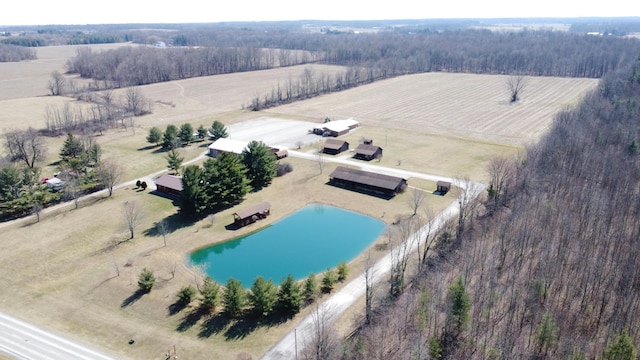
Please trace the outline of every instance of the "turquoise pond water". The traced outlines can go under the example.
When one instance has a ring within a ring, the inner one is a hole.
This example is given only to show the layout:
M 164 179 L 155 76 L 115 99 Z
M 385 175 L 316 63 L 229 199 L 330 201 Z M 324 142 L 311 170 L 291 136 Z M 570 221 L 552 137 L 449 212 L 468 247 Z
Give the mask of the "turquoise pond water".
M 305 207 L 261 230 L 242 237 L 194 251 L 190 257 L 191 263 L 197 265 L 204 264 L 208 275 L 218 282 L 224 284 L 232 277 L 241 281 L 245 287 L 250 287 L 258 276 L 273 280 L 277 284 L 290 273 L 296 279 L 304 279 L 312 272 L 317 274 L 344 262 L 349 262 L 377 239 L 382 233 L 386 224 L 378 219 L 328 205 L 314 204 Z

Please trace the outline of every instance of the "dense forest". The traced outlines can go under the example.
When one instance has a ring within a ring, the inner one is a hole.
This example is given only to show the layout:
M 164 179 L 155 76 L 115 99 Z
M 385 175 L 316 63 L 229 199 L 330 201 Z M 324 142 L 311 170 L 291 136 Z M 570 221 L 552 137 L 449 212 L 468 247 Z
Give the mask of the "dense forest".
M 640 57 L 603 77 L 598 89 L 587 97 L 576 109 L 559 113 L 549 134 L 538 143 L 529 147 L 520 159 L 494 159 L 487 169 L 492 179 L 486 201 L 475 209 L 475 215 L 469 219 L 461 236 L 441 236 L 439 247 L 407 290 L 393 302 L 380 306 L 368 325 L 363 323 L 361 330 L 348 341 L 346 359 L 593 359 L 635 359 L 640 341 L 640 322 L 636 315 L 640 309 L 640 182 L 640 152 L 638 145 L 640 130 Z M 447 234 L 455 234 L 457 224 L 453 224 Z

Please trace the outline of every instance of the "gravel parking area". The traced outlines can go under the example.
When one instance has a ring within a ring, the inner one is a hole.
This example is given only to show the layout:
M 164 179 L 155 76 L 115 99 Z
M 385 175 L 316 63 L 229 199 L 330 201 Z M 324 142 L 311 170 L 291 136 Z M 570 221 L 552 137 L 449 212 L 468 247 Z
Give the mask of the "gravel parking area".
M 230 125 L 228 127 L 229 138 L 237 140 L 248 141 L 256 140 L 261 141 L 270 146 L 285 149 L 297 149 L 299 143 L 304 146 L 324 140 L 322 137 L 308 132 L 321 123 L 293 120 L 278 119 L 274 118 L 262 117 L 260 118 Z

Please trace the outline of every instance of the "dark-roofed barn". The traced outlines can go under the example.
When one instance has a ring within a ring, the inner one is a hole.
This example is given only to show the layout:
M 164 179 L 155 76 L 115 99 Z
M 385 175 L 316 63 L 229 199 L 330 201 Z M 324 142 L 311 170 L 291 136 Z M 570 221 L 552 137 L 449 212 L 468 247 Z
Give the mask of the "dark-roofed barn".
M 182 182 L 182 177 L 167 174 L 163 175 L 155 181 L 156 187 L 158 192 L 170 195 L 180 196 L 183 189 Z
M 234 220 L 234 224 L 239 227 L 247 225 L 257 221 L 257 220 L 266 218 L 270 213 L 270 203 L 266 202 L 263 202 L 252 207 L 241 210 L 233 214 Z
M 349 149 L 349 143 L 343 140 L 333 139 L 327 139 L 324 144 L 323 148 L 323 152 L 327 154 L 334 155 L 336 155 L 340 153 Z
M 368 160 L 376 159 L 382 157 L 382 148 L 378 146 L 370 144 L 359 144 L 357 148 L 353 150 L 355 153 L 354 158 L 364 160 Z
M 339 166 L 330 174 L 330 184 L 348 189 L 370 194 L 386 198 L 390 198 L 394 196 L 405 189 L 407 185 L 407 180 L 403 178 L 356 169 Z

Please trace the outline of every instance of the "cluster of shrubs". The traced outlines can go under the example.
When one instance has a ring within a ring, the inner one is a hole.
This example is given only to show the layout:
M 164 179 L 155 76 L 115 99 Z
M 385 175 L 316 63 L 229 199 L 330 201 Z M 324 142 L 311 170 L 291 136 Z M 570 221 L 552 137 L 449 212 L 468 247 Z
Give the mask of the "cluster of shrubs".
M 141 188 L 144 192 L 148 186 L 146 182 L 147 181 L 143 181 L 137 180 L 135 186 L 136 184 L 136 189 Z
M 284 175 L 293 171 L 293 166 L 289 163 L 285 162 L 283 163 L 278 163 L 277 165 L 276 172 L 276 176 L 278 176 L 279 177 Z
M 220 307 L 226 315 L 233 317 L 244 315 L 252 315 L 263 319 L 279 311 L 280 315 L 292 316 L 299 312 L 303 307 L 312 303 L 322 294 L 327 294 L 333 291 L 337 283 L 344 281 L 348 275 L 348 269 L 347 264 L 343 262 L 334 269 L 330 268 L 326 270 L 319 282 L 316 274 L 312 273 L 302 282 L 298 282 L 290 275 L 282 279 L 281 284 L 277 287 L 272 280 L 267 280 L 260 276 L 256 279 L 249 290 L 245 289 L 239 280 L 230 278 L 225 286 L 221 286 L 209 277 L 205 278 L 203 284 L 197 289 L 192 285 L 183 286 L 177 293 L 176 304 L 185 307 L 196 300 L 199 292 L 199 308 L 209 313 L 215 313 Z M 145 268 L 140 274 L 138 282 L 139 290 L 145 293 L 150 292 L 155 283 L 155 277 L 152 271 Z

